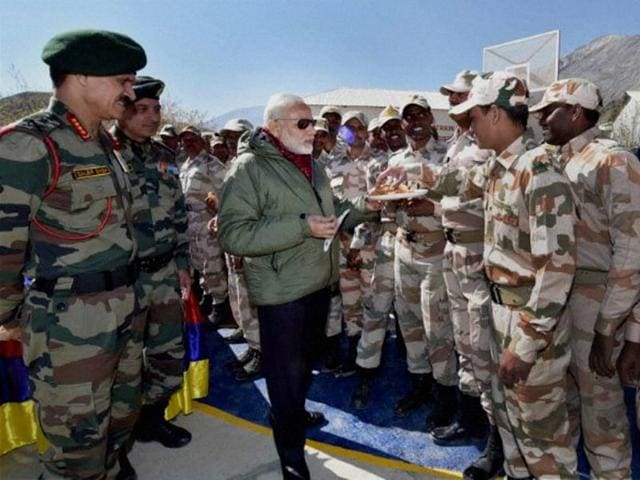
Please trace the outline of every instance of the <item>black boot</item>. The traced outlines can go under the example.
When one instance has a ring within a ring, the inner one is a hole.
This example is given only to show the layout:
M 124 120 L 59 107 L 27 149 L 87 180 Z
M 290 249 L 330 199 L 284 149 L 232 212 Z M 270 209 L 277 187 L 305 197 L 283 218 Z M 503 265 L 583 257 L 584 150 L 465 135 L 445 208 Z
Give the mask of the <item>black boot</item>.
M 502 442 L 497 427 L 491 424 L 487 443 L 483 452 L 471 465 L 464 470 L 463 475 L 463 480 L 488 480 L 503 474 L 504 452 L 503 454 Z
M 328 423 L 325 416 L 322 412 L 318 411 L 307 410 L 305 413 L 305 424 L 307 428 L 314 428 L 322 426 Z
M 211 295 L 203 292 L 199 304 L 200 310 L 203 316 L 203 317 L 207 318 L 212 312 L 213 308 L 213 300 Z
M 427 433 L 431 433 L 435 428 L 447 426 L 452 423 L 455 417 L 457 408 L 457 386 L 445 386 L 436 382 L 434 385 L 434 397 L 433 408 L 426 420 L 426 429 Z
M 249 347 L 237 358 L 225 363 L 225 367 L 235 370 L 241 368 L 250 361 L 252 360 L 255 355 L 259 351 L 253 348 Z
M 115 478 L 117 480 L 137 480 L 137 475 L 128 458 L 127 453 L 127 449 L 123 446 L 119 451 L 118 457 L 118 461 L 120 469 Z
M 371 390 L 378 370 L 374 368 L 365 368 L 357 366 L 358 383 L 351 399 L 351 407 L 357 410 L 362 410 L 368 405 Z
M 208 317 L 208 326 L 214 328 L 233 327 L 237 326 L 232 313 L 228 297 L 223 303 L 213 304 L 211 313 Z
M 323 373 L 336 372 L 342 365 L 340 347 L 340 343 L 341 335 L 334 335 L 325 339 L 325 350 L 324 365 L 321 370 Z
M 242 329 L 241 328 L 237 328 L 229 335 L 223 338 L 226 343 L 230 344 L 234 344 L 245 343 L 246 341 L 244 337 L 244 333 Z
M 235 369 L 235 373 L 234 377 L 236 381 L 247 381 L 252 380 L 261 376 L 262 374 L 262 367 L 261 352 L 256 350 L 252 359 L 237 369 Z
M 411 374 L 412 385 L 411 389 L 406 396 L 402 397 L 396 404 L 394 410 L 396 416 L 403 417 L 405 416 L 410 412 L 419 408 L 420 407 L 429 403 L 431 399 L 431 392 L 433 381 L 433 377 L 431 373 L 426 374 Z
M 443 427 L 434 428 L 431 434 L 433 440 L 436 445 L 445 446 L 454 446 L 468 444 L 475 440 L 480 440 L 486 435 L 487 431 L 488 423 L 486 415 L 480 403 L 480 398 L 462 394 L 461 397 L 461 411 L 459 419 Z
M 167 448 L 179 448 L 188 444 L 191 440 L 191 434 L 185 429 L 177 426 L 165 420 L 164 416 L 164 412 L 167 402 L 160 402 L 156 404 L 146 405 L 142 406 L 139 419 L 135 429 L 135 434 L 136 440 L 143 442 L 157 441 Z
M 356 368 L 357 348 L 360 336 L 356 335 L 357 336 L 348 337 L 348 350 L 346 359 L 343 363 L 341 367 L 333 374 L 337 378 L 343 378 L 353 376 L 356 372 Z

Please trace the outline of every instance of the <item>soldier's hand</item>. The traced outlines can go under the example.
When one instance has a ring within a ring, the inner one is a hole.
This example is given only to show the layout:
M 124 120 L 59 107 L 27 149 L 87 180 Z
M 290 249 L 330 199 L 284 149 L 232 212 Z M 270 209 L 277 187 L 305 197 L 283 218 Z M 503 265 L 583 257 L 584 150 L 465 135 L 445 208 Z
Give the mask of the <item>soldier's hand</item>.
M 17 326 L 4 326 L 0 325 L 0 341 L 6 341 L 13 340 L 20 341 L 22 337 L 21 329 Z
M 435 208 L 434 203 L 428 200 L 424 199 L 413 199 L 406 202 L 405 210 L 409 216 L 429 216 L 434 214 Z
M 191 291 L 192 281 L 191 277 L 188 271 L 184 270 L 178 270 L 177 273 L 181 290 L 181 296 L 183 300 L 186 300 L 190 294 Z
M 378 177 L 376 181 L 376 188 L 384 184 L 391 184 L 393 188 L 407 181 L 407 176 L 405 168 L 402 166 L 395 166 L 389 168 L 381 173 Z
M 613 335 L 609 336 L 605 336 L 597 332 L 596 331 L 593 341 L 589 357 L 589 367 L 596 374 L 612 378 L 615 373 L 615 368 L 612 362 L 612 357 L 615 341 Z
M 319 215 L 309 215 L 306 217 L 311 233 L 312 237 L 325 239 L 333 237 L 337 230 L 337 224 L 336 217 L 334 216 L 327 217 Z
M 617 366 L 621 381 L 623 385 L 636 386 L 640 380 L 640 343 L 626 341 L 619 358 Z
M 526 381 L 533 366 L 533 363 L 528 363 L 523 361 L 515 354 L 507 350 L 503 353 L 500 365 L 498 371 L 498 376 L 507 387 L 511 388 L 517 383 Z
M 210 192 L 207 196 L 205 200 L 207 207 L 211 213 L 217 213 L 218 209 L 218 199 L 216 195 Z

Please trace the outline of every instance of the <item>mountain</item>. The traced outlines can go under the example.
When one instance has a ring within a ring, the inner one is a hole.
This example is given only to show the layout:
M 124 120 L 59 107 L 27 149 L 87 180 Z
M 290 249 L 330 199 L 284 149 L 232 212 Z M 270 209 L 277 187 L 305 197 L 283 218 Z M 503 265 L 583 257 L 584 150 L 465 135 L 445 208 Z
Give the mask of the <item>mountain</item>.
M 228 120 L 236 118 L 241 118 L 249 120 L 255 127 L 262 125 L 264 106 L 254 106 L 245 108 L 237 109 L 230 111 L 212 119 L 211 123 L 215 124 L 217 130 L 222 129 L 224 125 Z
M 0 98 L 0 126 L 6 125 L 20 118 L 47 107 L 51 92 L 22 92 L 6 97 Z

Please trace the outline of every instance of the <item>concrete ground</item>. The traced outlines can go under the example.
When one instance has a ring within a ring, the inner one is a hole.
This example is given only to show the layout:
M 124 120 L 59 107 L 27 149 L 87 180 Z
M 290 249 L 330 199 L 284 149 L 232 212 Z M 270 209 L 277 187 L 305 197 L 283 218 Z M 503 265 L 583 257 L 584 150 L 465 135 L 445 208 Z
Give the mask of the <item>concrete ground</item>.
M 172 450 L 164 448 L 156 443 L 136 444 L 129 457 L 138 474 L 139 480 L 277 480 L 281 478 L 279 464 L 269 429 L 243 420 L 202 404 L 196 404 L 197 411 L 187 416 L 181 416 L 175 421 L 192 432 L 193 440 L 186 448 Z M 310 441 L 307 446 L 307 459 L 313 480 L 419 480 L 442 478 L 461 478 L 448 472 L 432 470 L 398 461 L 381 458 Z M 0 457 L 0 480 L 32 480 L 38 477 L 39 469 L 34 446 L 27 446 Z

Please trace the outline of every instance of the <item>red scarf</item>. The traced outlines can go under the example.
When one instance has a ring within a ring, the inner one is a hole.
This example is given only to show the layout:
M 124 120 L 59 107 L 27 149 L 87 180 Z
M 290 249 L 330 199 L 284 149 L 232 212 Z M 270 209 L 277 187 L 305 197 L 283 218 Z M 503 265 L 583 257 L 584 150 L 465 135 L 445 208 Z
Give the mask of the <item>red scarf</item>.
M 292 152 L 285 147 L 280 140 L 265 128 L 262 128 L 261 131 L 269 142 L 278 150 L 280 154 L 294 164 L 303 174 L 311 182 L 312 174 L 312 156 L 307 154 L 297 154 Z

